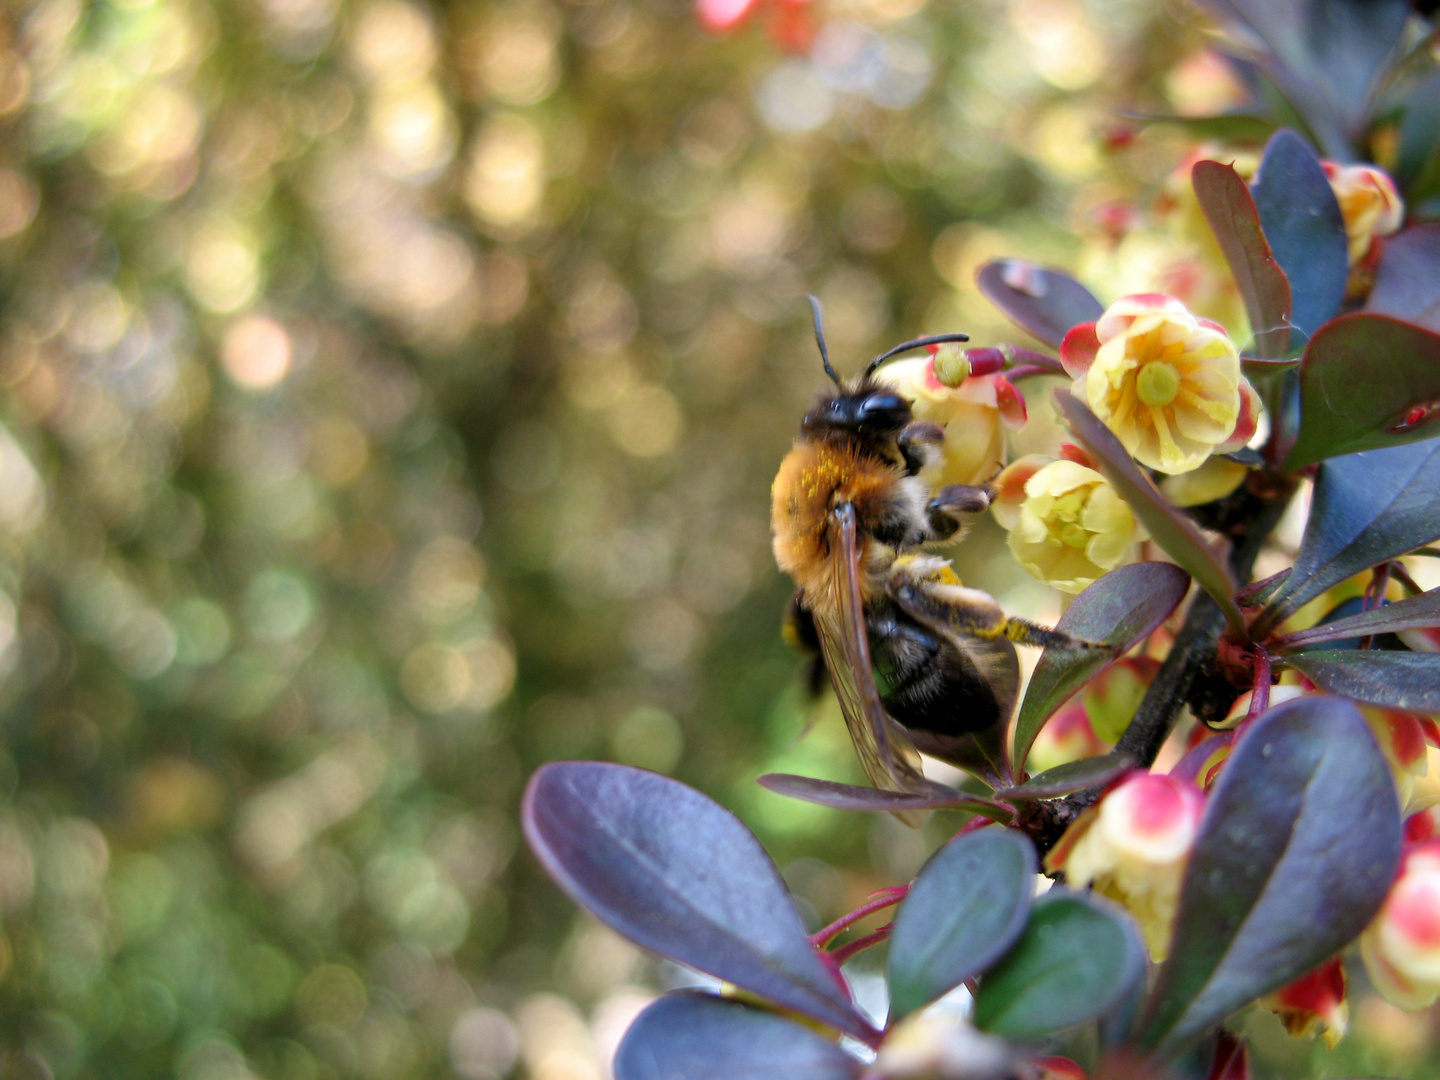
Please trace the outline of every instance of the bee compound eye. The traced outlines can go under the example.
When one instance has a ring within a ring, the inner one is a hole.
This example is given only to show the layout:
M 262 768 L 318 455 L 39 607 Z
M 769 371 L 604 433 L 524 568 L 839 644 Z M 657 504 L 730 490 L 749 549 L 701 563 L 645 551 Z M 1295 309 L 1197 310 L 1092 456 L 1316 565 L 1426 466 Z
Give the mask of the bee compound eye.
M 906 401 L 897 394 L 889 393 L 877 393 L 867 397 L 861 402 L 857 411 L 860 422 L 872 426 L 902 426 L 909 420 L 910 410 Z

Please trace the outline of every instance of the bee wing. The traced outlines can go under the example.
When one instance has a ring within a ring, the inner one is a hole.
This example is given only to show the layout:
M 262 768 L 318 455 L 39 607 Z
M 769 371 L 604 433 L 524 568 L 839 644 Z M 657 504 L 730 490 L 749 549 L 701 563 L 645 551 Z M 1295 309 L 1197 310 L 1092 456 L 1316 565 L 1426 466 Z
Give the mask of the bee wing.
M 919 770 L 919 754 L 885 710 L 875 683 L 859 578 L 859 548 L 854 507 L 843 503 L 832 513 L 830 570 L 833 575 L 828 586 L 836 603 L 816 605 L 815 620 L 824 657 L 849 733 L 867 777 L 877 788 L 899 792 L 925 792 L 932 786 Z

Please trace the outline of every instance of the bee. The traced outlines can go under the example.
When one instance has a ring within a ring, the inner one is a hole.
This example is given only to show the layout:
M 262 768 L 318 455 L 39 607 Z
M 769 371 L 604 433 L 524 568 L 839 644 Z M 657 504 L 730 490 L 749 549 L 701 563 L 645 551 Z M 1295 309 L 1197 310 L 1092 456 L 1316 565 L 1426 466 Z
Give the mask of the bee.
M 1012 781 L 1003 738 L 1017 695 L 1020 674 L 1014 644 L 1071 648 L 1102 647 L 1006 614 L 988 593 L 961 585 L 947 560 L 926 552 L 926 546 L 959 540 L 973 516 L 988 509 L 996 490 L 988 485 L 932 486 L 921 474 L 941 453 L 944 431 L 937 423 L 915 420 L 908 401 L 873 377 L 877 369 L 890 358 L 928 345 L 969 340 L 963 333 L 910 339 L 874 358 L 856 380 L 842 381 L 829 361 L 818 301 L 809 297 L 823 368 L 834 384 L 804 416 L 795 445 L 782 462 L 772 489 L 773 548 L 778 564 L 797 584 L 787 617 L 787 637 L 815 656 L 814 689 L 827 671 L 864 770 L 874 786 L 891 791 L 923 793 L 934 788 L 921 774 L 918 750 L 963 768 L 996 787 Z

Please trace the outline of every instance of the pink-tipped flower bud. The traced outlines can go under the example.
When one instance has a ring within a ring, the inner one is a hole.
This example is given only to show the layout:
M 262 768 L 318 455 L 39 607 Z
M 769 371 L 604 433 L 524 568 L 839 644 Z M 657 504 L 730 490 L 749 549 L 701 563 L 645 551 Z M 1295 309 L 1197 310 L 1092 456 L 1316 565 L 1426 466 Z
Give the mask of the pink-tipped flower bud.
M 1064 870 L 1068 882 L 1077 888 L 1088 885 L 1126 907 L 1139 923 L 1153 959 L 1160 960 L 1168 953 L 1184 870 L 1197 836 L 1205 798 L 1196 786 L 1172 776 L 1136 772 L 1105 794 L 1098 805 L 1077 818 L 1045 861 L 1047 871 Z
M 1440 839 L 1409 846 L 1402 859 L 1400 870 L 1377 916 L 1360 936 L 1361 954 L 1374 987 L 1390 1002 L 1405 1009 L 1427 1008 L 1440 996 Z

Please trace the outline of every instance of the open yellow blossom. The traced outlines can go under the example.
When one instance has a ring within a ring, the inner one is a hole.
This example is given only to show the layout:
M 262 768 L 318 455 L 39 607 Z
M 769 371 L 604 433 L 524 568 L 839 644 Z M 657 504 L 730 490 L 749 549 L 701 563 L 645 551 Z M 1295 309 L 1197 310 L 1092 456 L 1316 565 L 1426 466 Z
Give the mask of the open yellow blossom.
M 1029 574 L 1063 591 L 1077 594 L 1103 574 L 1130 559 L 1139 531 L 1133 512 L 1098 471 L 1072 461 L 1029 456 L 1008 467 L 997 479 L 999 494 L 991 509 L 999 522 L 1009 530 L 1009 548 Z
M 1192 471 L 1218 450 L 1237 449 L 1253 432 L 1259 399 L 1241 374 L 1238 351 L 1222 326 L 1192 314 L 1178 299 L 1161 294 L 1136 294 L 1116 300 L 1096 323 L 1073 327 L 1061 347 L 1062 361 L 1075 379 L 1073 391 L 1114 432 L 1129 453 L 1142 464 L 1169 474 Z

